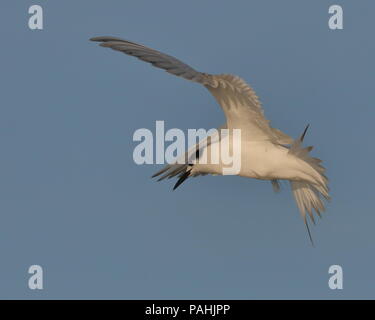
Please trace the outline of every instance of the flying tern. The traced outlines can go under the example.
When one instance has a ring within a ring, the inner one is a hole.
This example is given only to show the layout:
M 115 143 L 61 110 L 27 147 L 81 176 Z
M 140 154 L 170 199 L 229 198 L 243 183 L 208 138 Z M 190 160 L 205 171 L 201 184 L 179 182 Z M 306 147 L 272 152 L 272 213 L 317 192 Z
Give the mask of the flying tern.
M 105 36 L 89 39 L 100 43 L 100 45 L 138 58 L 172 74 L 200 84 L 209 90 L 223 110 L 227 123 L 220 128 L 241 129 L 241 168 L 237 175 L 250 178 L 270 181 L 274 190 L 279 191 L 280 187 L 279 180 L 288 180 L 296 202 L 308 231 L 311 242 L 313 243 L 307 220 L 307 213 L 314 224 L 314 210 L 319 217 L 325 209 L 324 199 L 329 200 L 328 180 L 325 174 L 325 169 L 321 164 L 321 160 L 310 156 L 313 146 L 303 147 L 302 143 L 308 127 L 299 138 L 293 139 L 278 129 L 271 127 L 269 121 L 265 118 L 261 103 L 254 91 L 244 80 L 237 76 L 229 74 L 220 74 L 216 75 L 199 72 L 188 65 L 171 56 L 139 44 L 118 38 Z M 182 164 L 178 162 L 169 165 L 153 175 L 153 177 L 160 176 L 159 181 L 167 178 L 178 177 L 174 190 L 188 178 L 208 174 L 219 175 L 223 174 L 223 166 L 221 162 L 213 164 L 188 161 Z M 224 137 L 219 135 L 210 140 L 202 149 L 200 143 L 188 150 L 184 157 L 188 157 L 189 152 L 193 151 L 198 158 L 205 153 L 209 153 L 214 144 L 220 142 Z

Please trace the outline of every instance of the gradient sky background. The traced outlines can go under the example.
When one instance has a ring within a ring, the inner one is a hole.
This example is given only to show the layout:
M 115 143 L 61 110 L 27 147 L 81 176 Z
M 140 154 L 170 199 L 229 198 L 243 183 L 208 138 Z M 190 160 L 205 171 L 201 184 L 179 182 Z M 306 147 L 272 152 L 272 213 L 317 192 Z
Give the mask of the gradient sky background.
M 374 1 L 302 1 L 298 0 L 214 1 L 48 1 L 2 0 L 0 26 L 1 44 L 0 173 L 0 271 L 1 275 L 0 298 L 37 299 L 41 298 L 184 299 L 188 298 L 245 299 L 375 298 L 374 171 L 374 100 L 375 84 Z M 311 126 L 305 142 L 316 146 L 313 155 L 325 160 L 333 199 L 324 216 L 311 230 L 317 246 L 312 249 L 288 184 L 277 194 L 273 193 L 270 183 L 237 177 L 206 177 L 191 179 L 176 191 L 171 191 L 174 181 L 157 183 L 149 177 L 162 166 L 154 165 L 137 166 L 133 161 L 133 131 L 143 127 L 153 130 L 156 120 L 166 120 L 166 128 L 212 128 L 224 123 L 224 116 L 214 100 L 203 87 L 175 77 L 128 56 L 99 47 L 87 39 L 102 35 L 113 35 L 141 43 L 174 56 L 203 72 L 236 74 L 244 78 L 256 90 L 273 125 L 297 138 L 308 122 Z M 344 31 L 333 31 L 328 28 L 328 6 L 339 3 L 344 8 Z M 28 7 L 38 3 L 44 8 L 44 31 L 28 30 Z M 28 267 L 37 263 L 44 268 L 44 291 L 28 289 Z M 328 286 L 328 267 L 334 264 L 342 265 L 344 272 L 344 290 L 330 290 Z

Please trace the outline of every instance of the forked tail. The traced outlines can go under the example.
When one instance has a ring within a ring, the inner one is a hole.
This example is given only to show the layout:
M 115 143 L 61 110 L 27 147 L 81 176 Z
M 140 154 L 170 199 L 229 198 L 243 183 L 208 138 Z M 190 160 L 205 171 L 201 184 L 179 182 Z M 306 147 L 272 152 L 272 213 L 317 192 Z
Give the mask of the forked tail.
M 307 126 L 300 138 L 294 141 L 289 151 L 289 153 L 299 158 L 309 165 L 313 170 L 315 183 L 304 181 L 290 181 L 291 187 L 295 200 L 303 218 L 308 232 L 311 243 L 313 243 L 307 220 L 306 213 L 307 212 L 312 222 L 315 224 L 315 218 L 314 220 L 313 209 L 316 213 L 321 218 L 321 212 L 324 212 L 325 208 L 323 201 L 323 199 L 330 200 L 328 184 L 328 178 L 324 175 L 325 169 L 321 164 L 321 160 L 316 158 L 311 157 L 309 153 L 313 147 L 302 148 L 302 142 L 309 126 Z

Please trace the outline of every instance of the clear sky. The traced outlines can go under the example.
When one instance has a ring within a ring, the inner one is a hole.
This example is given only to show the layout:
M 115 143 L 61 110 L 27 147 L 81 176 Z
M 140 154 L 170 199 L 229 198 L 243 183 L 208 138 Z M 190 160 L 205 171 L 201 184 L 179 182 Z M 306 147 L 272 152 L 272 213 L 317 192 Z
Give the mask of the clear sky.
M 189 298 L 246 299 L 375 298 L 374 171 L 374 138 L 375 44 L 373 40 L 375 5 L 373 0 L 349 1 L 252 0 L 248 1 L 83 1 L 2 0 L 0 26 L 1 43 L 0 172 L 0 271 L 1 275 L 0 298 L 69 298 L 140 299 Z M 315 146 L 313 155 L 324 160 L 330 182 L 332 199 L 323 218 L 311 230 L 317 246 L 313 249 L 287 183 L 279 194 L 274 194 L 270 183 L 237 177 L 202 177 L 190 179 L 175 191 L 171 190 L 175 181 L 155 182 L 149 178 L 161 165 L 136 165 L 133 160 L 133 133 L 138 127 L 154 130 L 155 120 L 164 120 L 167 128 L 214 128 L 224 123 L 224 116 L 214 100 L 203 87 L 173 76 L 128 56 L 99 47 L 87 39 L 102 35 L 113 35 L 144 44 L 175 56 L 202 72 L 238 74 L 253 86 L 263 103 L 266 115 L 275 126 L 296 138 L 309 122 L 306 144 Z M 38 3 L 44 8 L 44 31 L 33 31 L 28 28 L 28 7 Z M 339 3 L 344 8 L 344 29 L 333 31 L 328 28 L 328 6 Z M 28 267 L 33 264 L 42 265 L 44 272 L 44 290 L 28 289 Z M 344 290 L 331 290 L 328 286 L 328 267 L 338 264 L 343 267 Z

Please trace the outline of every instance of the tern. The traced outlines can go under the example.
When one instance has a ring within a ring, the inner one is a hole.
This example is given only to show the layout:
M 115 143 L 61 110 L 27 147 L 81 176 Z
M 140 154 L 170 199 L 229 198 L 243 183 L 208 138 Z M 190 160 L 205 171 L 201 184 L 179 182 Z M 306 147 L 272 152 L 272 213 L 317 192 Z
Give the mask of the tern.
M 286 180 L 290 182 L 291 189 L 300 212 L 306 226 L 311 243 L 313 243 L 307 219 L 307 214 L 315 225 L 314 212 L 320 217 L 325 208 L 324 200 L 330 200 L 328 184 L 328 180 L 325 174 L 325 169 L 321 164 L 321 159 L 309 156 L 313 146 L 303 147 L 302 143 L 308 128 L 308 124 L 299 138 L 293 139 L 281 131 L 270 126 L 270 122 L 265 118 L 262 106 L 255 92 L 244 80 L 237 76 L 229 74 L 209 74 L 197 71 L 188 65 L 173 57 L 140 44 L 114 37 L 103 36 L 91 38 L 91 41 L 99 42 L 101 46 L 115 50 L 135 57 L 175 75 L 202 85 L 209 90 L 223 110 L 226 118 L 226 124 L 220 128 L 241 129 L 241 168 L 237 175 L 250 178 L 270 181 L 275 192 L 280 190 L 279 180 Z M 219 175 L 223 174 L 223 163 L 212 164 L 187 161 L 182 164 L 178 162 L 168 165 L 152 176 L 160 179 L 178 177 L 174 190 L 183 183 L 187 178 L 210 174 Z M 202 148 L 200 143 L 188 150 L 184 157 L 193 151 L 198 159 L 203 153 L 209 153 L 211 147 L 224 137 L 219 135 L 213 138 Z

